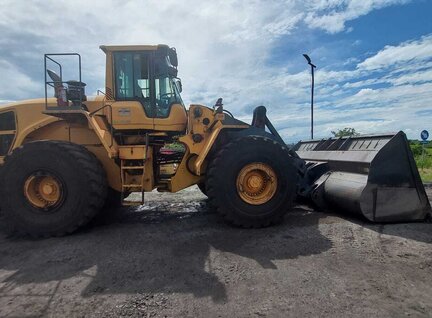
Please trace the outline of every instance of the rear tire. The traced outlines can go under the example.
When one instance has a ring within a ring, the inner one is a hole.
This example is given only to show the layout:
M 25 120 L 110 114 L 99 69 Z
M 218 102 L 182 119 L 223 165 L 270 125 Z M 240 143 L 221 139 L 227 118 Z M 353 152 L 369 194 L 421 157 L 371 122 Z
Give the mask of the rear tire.
M 246 136 L 235 140 L 223 148 L 209 165 L 207 177 L 207 192 L 211 203 L 228 223 L 247 228 L 254 227 L 254 228 L 265 227 L 280 222 L 287 211 L 293 204 L 297 189 L 298 175 L 292 159 L 283 145 L 269 138 L 258 136 Z M 250 191 L 245 189 L 241 182 L 251 186 Z
M 104 204 L 103 208 L 101 212 L 103 213 L 105 209 L 109 210 L 118 208 L 122 206 L 121 197 L 121 192 L 118 191 L 113 189 L 114 188 L 109 187 L 108 190 L 108 194 Z
M 12 154 L 6 157 L 2 172 L 0 195 L 3 199 L 1 204 L 4 215 L 14 226 L 17 231 L 36 237 L 60 236 L 71 233 L 89 222 L 104 204 L 107 194 L 107 184 L 105 172 L 98 159 L 83 146 L 61 141 L 35 141 L 24 145 L 14 150 Z
M 89 224 L 91 226 L 95 225 L 96 226 L 109 224 L 113 223 L 121 218 L 124 211 L 122 208 L 121 199 L 121 192 L 117 191 L 110 187 L 108 187 L 107 196 L 103 206 L 97 213 L 95 217 L 91 221 Z

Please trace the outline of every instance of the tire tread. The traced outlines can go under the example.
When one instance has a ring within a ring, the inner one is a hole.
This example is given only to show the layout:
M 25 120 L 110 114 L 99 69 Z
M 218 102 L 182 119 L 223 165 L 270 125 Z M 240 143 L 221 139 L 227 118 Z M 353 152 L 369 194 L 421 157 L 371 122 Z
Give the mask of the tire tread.
M 97 157 L 84 146 L 64 141 L 33 141 L 25 144 L 17 148 L 9 155 L 5 157 L 5 162 L 2 169 L 8 169 L 8 165 L 16 158 L 20 156 L 25 155 L 24 150 L 30 147 L 39 147 L 42 143 L 49 144 L 50 148 L 59 153 L 65 153 L 75 161 L 80 167 L 87 177 L 86 183 L 88 184 L 89 188 L 88 200 L 82 210 L 79 218 L 75 223 L 71 224 L 64 228 L 47 232 L 42 232 L 31 229 L 25 229 L 15 226 L 15 231 L 24 234 L 36 237 L 63 236 L 72 233 L 90 221 L 97 213 L 104 204 L 107 193 L 107 183 L 105 171 Z M 14 211 L 4 211 L 6 215 L 12 215 Z

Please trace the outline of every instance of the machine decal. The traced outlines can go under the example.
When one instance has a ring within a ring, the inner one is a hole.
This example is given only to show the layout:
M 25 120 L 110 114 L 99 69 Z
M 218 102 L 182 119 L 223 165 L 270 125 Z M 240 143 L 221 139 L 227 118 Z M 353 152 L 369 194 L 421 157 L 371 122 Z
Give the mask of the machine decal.
M 123 117 L 127 117 L 131 116 L 131 112 L 130 108 L 120 108 L 118 111 L 118 115 Z

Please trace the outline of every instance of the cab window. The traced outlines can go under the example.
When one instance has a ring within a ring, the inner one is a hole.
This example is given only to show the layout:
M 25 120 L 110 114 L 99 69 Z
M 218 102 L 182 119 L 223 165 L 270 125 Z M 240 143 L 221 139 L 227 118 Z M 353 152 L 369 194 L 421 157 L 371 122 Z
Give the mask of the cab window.
M 183 105 L 180 95 L 175 85 L 173 76 L 169 75 L 166 57 L 154 57 L 151 53 L 141 52 L 114 52 L 114 60 L 116 95 L 116 100 L 139 100 L 143 105 L 148 117 L 153 117 L 164 118 L 169 116 L 171 106 L 176 103 Z
M 161 76 L 163 77 L 155 78 L 155 97 L 156 101 L 157 117 L 167 117 L 169 114 L 170 106 L 175 103 L 182 104 L 183 106 L 180 96 L 176 90 L 175 85 L 173 81 L 170 77 L 166 76 Z
M 144 53 L 122 52 L 114 53 L 115 74 L 116 90 L 116 98 L 119 100 L 138 100 L 143 104 L 148 116 L 152 113 L 151 109 L 150 80 L 149 55 Z

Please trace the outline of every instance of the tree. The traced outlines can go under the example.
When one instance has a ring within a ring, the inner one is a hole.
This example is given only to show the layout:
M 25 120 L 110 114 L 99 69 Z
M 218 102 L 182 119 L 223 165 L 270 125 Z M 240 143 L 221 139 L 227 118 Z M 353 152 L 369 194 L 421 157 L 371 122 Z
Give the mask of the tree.
M 335 137 L 343 137 L 350 136 L 348 137 L 355 136 L 359 135 L 359 134 L 354 128 L 346 127 L 342 129 L 338 129 L 337 131 L 333 131 L 331 132 L 334 136 Z

